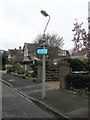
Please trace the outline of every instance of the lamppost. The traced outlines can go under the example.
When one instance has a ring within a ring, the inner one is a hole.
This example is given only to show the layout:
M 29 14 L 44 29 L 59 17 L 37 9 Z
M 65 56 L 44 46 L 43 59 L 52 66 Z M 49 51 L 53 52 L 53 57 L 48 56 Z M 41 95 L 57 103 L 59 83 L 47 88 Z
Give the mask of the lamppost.
M 45 54 L 43 54 L 43 58 L 42 69 L 42 99 L 45 97 L 46 93 L 46 88 L 45 81 L 46 77 L 45 68 Z M 49 16 L 49 18 L 44 30 L 43 37 L 43 49 L 45 49 L 46 41 L 46 36 L 45 35 L 46 29 L 50 20 L 50 15 L 49 15 L 44 11 L 42 10 L 40 11 L 42 15 L 43 14 L 45 17 Z

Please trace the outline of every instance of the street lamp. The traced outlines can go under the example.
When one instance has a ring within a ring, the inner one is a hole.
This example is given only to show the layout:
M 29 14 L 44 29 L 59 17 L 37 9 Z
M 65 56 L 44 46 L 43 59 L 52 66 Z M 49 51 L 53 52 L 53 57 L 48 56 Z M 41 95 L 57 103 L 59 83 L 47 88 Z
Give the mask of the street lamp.
M 45 97 L 46 93 L 46 88 L 45 81 L 46 77 L 45 68 L 45 54 L 43 54 L 43 58 L 42 69 L 42 99 Z M 45 49 L 46 41 L 45 32 L 47 27 L 50 20 L 50 15 L 48 15 L 45 11 L 41 10 L 40 12 L 42 12 L 40 13 L 46 17 L 49 16 L 49 18 L 44 30 L 43 37 L 43 49 Z

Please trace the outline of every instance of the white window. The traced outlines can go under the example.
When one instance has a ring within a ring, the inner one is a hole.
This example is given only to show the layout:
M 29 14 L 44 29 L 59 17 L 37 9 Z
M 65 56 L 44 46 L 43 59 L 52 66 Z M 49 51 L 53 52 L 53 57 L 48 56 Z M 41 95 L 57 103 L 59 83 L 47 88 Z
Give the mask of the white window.
M 28 56 L 28 51 L 29 50 L 25 49 L 24 54 L 24 56 Z
M 66 51 L 61 50 L 61 52 L 60 50 L 58 55 L 61 56 L 66 56 Z

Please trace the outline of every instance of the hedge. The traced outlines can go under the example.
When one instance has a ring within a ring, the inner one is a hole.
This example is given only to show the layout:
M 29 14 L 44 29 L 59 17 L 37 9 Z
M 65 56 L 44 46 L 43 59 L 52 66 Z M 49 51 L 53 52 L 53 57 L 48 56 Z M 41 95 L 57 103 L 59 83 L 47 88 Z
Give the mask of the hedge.
M 74 59 L 70 59 L 66 60 L 70 63 L 70 69 L 71 67 L 72 71 L 87 71 L 88 69 L 88 60 L 87 59 L 79 58 L 81 59 L 77 58 L 72 58 Z
M 90 91 L 90 75 L 77 74 L 73 74 L 71 73 L 67 75 L 65 79 L 65 83 L 66 89 L 70 90 L 71 89 L 88 89 L 86 90 Z

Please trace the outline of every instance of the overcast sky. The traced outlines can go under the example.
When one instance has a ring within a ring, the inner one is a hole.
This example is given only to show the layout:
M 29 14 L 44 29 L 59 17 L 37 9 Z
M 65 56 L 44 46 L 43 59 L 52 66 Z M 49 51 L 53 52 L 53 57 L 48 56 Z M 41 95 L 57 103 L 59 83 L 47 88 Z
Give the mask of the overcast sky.
M 24 43 L 24 42 L 29 43 L 33 42 L 33 41 L 37 36 L 38 34 L 42 34 L 48 19 L 48 17 L 44 17 L 40 12 L 41 10 L 45 10 L 51 17 L 51 19 L 47 28 L 46 33 L 55 33 L 64 38 L 64 44 L 63 49 L 67 49 L 68 50 L 72 48 L 73 48 L 73 43 L 71 40 L 73 39 L 73 35 L 72 30 L 74 26 L 73 25 L 75 22 L 76 17 L 79 23 L 80 23 L 84 22 L 83 26 L 87 31 L 88 23 L 86 18 L 88 18 L 88 1 L 90 0 L 0 0 L 0 49 L 4 49 L 5 50 L 17 48 L 20 46 L 23 47 Z

